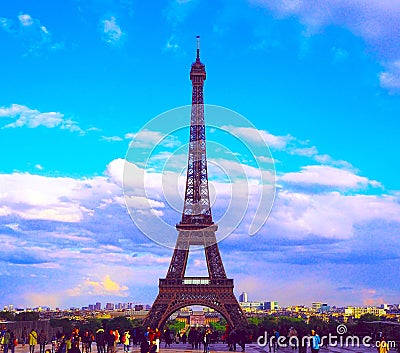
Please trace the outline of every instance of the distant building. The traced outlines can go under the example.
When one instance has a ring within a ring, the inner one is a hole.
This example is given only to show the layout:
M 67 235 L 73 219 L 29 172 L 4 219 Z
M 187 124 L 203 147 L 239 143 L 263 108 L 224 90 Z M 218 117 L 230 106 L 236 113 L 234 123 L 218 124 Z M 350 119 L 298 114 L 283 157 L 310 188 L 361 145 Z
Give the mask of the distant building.
M 386 312 L 383 308 L 371 307 L 354 307 L 348 306 L 350 307 L 345 308 L 345 314 L 353 317 L 359 319 L 362 315 L 367 314 L 372 314 L 377 316 L 381 316 L 386 314 Z
M 97 311 L 100 311 L 101 309 L 101 303 L 100 302 L 96 302 L 94 309 Z
M 105 309 L 108 310 L 114 310 L 114 304 L 112 303 L 106 303 Z
M 245 303 L 248 302 L 248 294 L 246 292 L 242 292 L 239 296 L 239 302 Z
M 326 313 L 330 311 L 331 307 L 326 303 L 323 303 L 319 309 L 318 308 L 318 312 L 322 313 Z
M 206 326 L 210 326 L 210 323 L 214 323 L 219 322 L 222 317 L 218 312 L 205 312 L 205 322 Z
M 318 311 L 321 307 L 322 306 L 322 302 L 313 302 L 312 304 L 312 308 L 314 311 Z
M 206 321 L 205 318 L 205 313 L 202 311 L 193 311 L 190 315 L 190 317 L 189 322 L 190 326 L 204 326 Z
M 250 301 L 245 302 L 239 302 L 239 304 L 244 311 L 251 311 L 258 310 L 262 310 L 264 305 L 264 302 L 254 301 Z
M 278 302 L 276 301 L 266 301 L 265 303 L 264 301 L 263 308 L 265 310 L 278 310 L 279 308 Z

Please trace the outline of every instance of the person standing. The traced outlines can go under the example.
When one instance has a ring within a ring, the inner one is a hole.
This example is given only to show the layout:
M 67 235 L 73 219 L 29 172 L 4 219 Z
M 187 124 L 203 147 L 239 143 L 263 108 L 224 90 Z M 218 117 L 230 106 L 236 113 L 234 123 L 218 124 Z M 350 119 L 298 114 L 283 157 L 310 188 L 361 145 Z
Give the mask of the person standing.
M 27 342 L 27 336 L 28 336 L 26 327 L 24 327 L 22 331 L 21 338 L 22 347 L 24 347 Z
M 188 338 L 189 344 L 191 344 L 193 350 L 195 347 L 195 343 L 197 335 L 196 330 L 196 328 L 195 327 L 191 327 L 188 334 Z
M 169 328 L 167 327 L 164 331 L 165 349 L 167 346 L 170 347 L 171 341 L 171 332 Z M 190 335 L 190 332 L 189 333 Z
M 29 334 L 29 351 L 30 353 L 34 353 L 35 347 L 38 342 L 38 335 L 37 333 L 33 328 Z
M 120 334 L 118 328 L 114 330 L 115 342 L 115 347 L 117 347 L 117 344 L 120 343 Z
M 297 348 L 298 338 L 298 334 L 296 329 L 292 326 L 291 328 L 290 326 L 288 337 L 289 335 L 289 344 L 292 348 L 294 350 L 298 349 Z
M 15 351 L 15 347 L 17 344 L 17 340 L 13 331 L 12 330 L 10 334 L 9 349 L 10 353 L 14 353 Z
M 116 348 L 116 344 L 115 337 L 113 330 L 109 330 L 108 334 L 106 335 L 107 349 L 107 353 L 115 353 Z
M 130 334 L 128 330 L 126 330 L 123 335 L 122 337 L 122 341 L 124 350 L 124 352 L 128 353 L 129 352 L 130 344 L 130 338 L 131 338 Z
M 181 340 L 183 344 L 186 344 L 187 342 L 187 336 L 186 331 L 183 331 L 182 335 L 181 336 Z
M 318 353 L 320 348 L 320 345 L 321 341 L 319 335 L 314 331 L 316 330 L 311 330 L 311 343 L 310 341 L 311 347 L 311 352 L 314 353 Z
M 140 353 L 149 353 L 150 347 L 150 345 L 146 338 L 147 337 L 143 337 L 140 344 Z
M 86 330 L 81 338 L 82 346 L 82 353 L 89 353 L 89 347 L 90 337 L 89 332 L 90 331 Z
M 157 326 L 154 333 L 154 337 L 156 344 L 156 353 L 159 353 L 160 343 L 161 333 L 158 328 Z
M 70 336 L 69 334 L 67 338 L 66 336 L 65 343 L 65 352 L 68 353 L 71 351 L 73 343 L 72 345 L 73 338 L 72 340 L 72 334 L 70 334 Z
M 90 353 L 91 353 L 91 347 L 94 340 L 94 335 L 92 331 L 89 331 L 89 344 L 88 349 Z
M 8 352 L 8 350 L 10 342 L 10 331 L 8 328 L 7 331 L 4 333 L 2 341 L 3 347 L 3 352 L 6 353 Z
M 96 341 L 97 349 L 97 353 L 106 353 L 105 350 L 105 333 L 104 328 L 100 327 L 96 332 L 95 341 Z
M 38 337 L 38 341 L 40 348 L 40 353 L 45 353 L 45 347 L 47 338 L 46 335 L 43 330 L 41 330 Z
M 389 349 L 388 341 L 387 343 L 383 334 L 379 342 L 379 353 L 388 353 Z
M 210 346 L 209 348 L 211 341 L 211 330 L 209 329 L 207 329 L 204 335 L 203 341 L 204 345 L 204 353 L 209 353 L 210 351 Z

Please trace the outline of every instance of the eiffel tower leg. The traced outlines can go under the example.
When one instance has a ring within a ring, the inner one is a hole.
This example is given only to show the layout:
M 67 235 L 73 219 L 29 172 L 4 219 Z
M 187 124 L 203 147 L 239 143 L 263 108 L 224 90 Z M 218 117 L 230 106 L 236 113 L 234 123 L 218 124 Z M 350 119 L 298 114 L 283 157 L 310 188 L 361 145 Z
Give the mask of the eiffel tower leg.
M 174 252 L 171 261 L 169 269 L 168 268 L 167 278 L 183 278 L 185 273 L 188 256 L 189 251 L 176 248 L 175 247 Z
M 205 255 L 208 268 L 208 270 L 210 278 L 226 278 L 226 274 L 224 268 L 220 254 L 217 243 L 215 243 L 205 248 Z

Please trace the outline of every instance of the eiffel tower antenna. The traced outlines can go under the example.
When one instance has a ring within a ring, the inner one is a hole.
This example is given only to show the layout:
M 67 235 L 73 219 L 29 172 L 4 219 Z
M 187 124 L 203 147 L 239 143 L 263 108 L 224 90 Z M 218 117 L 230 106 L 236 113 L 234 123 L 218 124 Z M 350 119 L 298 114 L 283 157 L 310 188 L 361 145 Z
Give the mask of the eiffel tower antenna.
M 200 59 L 200 36 L 196 36 L 197 42 L 197 55 L 196 59 Z

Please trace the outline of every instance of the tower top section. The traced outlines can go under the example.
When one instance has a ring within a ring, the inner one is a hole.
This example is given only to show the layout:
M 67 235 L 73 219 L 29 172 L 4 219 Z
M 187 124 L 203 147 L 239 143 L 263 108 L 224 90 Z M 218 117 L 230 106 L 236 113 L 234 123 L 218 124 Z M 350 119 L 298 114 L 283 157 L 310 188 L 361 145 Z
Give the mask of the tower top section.
M 196 56 L 196 61 L 192 64 L 190 74 L 190 78 L 192 82 L 193 85 L 202 85 L 204 81 L 206 78 L 205 66 L 200 60 L 200 36 L 197 36 L 196 39 L 197 43 Z
M 196 60 L 198 59 L 199 61 L 200 57 L 200 36 L 196 36 L 197 46 L 197 55 Z
M 192 102 L 190 132 L 186 186 L 184 205 L 182 215 L 182 220 L 177 226 L 178 229 L 201 229 L 207 227 L 213 226 L 212 216 L 209 195 L 207 167 L 205 126 L 203 89 L 204 81 L 206 77 L 205 66 L 200 60 L 199 36 L 197 39 L 197 54 L 196 61 L 191 65 L 190 78 L 192 82 Z

